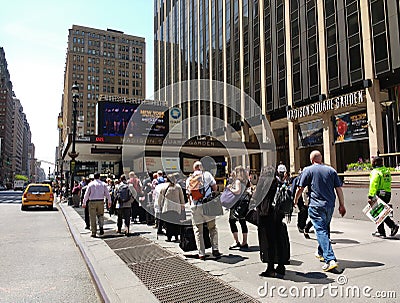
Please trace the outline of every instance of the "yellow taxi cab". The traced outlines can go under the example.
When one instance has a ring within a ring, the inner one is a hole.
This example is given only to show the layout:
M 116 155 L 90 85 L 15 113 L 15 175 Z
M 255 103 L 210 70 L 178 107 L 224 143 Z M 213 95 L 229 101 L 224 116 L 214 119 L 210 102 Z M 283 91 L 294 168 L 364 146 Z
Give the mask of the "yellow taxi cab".
M 54 196 L 52 188 L 49 184 L 29 184 L 26 188 L 24 192 L 22 197 L 22 201 L 21 210 L 27 210 L 28 206 L 46 206 L 49 210 L 53 210 L 53 204 Z

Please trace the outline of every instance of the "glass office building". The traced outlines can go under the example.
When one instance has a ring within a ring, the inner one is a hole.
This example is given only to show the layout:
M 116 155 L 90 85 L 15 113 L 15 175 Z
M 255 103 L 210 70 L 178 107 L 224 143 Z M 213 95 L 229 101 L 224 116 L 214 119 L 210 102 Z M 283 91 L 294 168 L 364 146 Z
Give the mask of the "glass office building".
M 274 133 L 277 152 L 277 161 L 283 160 L 292 172 L 309 164 L 309 152 L 317 148 L 323 153 L 325 162 L 332 165 L 339 171 L 345 171 L 347 163 L 357 162 L 359 158 L 367 159 L 378 154 L 391 154 L 400 150 L 400 113 L 399 109 L 400 65 L 399 1 L 385 0 L 154 0 L 155 72 L 155 91 L 179 82 L 202 79 L 215 80 L 235 86 L 253 98 L 269 121 Z M 219 116 L 227 124 L 240 126 L 241 114 L 224 110 L 222 105 L 200 100 L 193 100 L 182 105 L 183 117 L 192 117 L 200 115 Z M 205 118 L 198 122 L 193 120 L 182 129 L 189 138 L 201 133 L 202 126 L 208 123 Z M 395 166 L 400 159 L 396 155 L 386 157 L 389 165 Z M 257 169 L 259 164 L 256 157 L 252 157 L 247 165 Z M 246 112 L 246 103 L 239 108 Z M 179 96 L 185 101 L 188 96 Z

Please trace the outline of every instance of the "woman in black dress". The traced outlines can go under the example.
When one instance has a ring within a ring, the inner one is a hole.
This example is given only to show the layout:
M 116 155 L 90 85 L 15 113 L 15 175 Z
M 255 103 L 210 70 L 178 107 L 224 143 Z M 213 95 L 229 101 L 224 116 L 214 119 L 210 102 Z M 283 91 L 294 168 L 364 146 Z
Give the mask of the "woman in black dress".
M 259 274 L 260 276 L 269 277 L 276 277 L 277 274 L 283 276 L 285 273 L 285 264 L 288 264 L 290 256 L 288 251 L 290 250 L 288 241 L 286 225 L 282 221 L 284 216 L 276 213 L 272 205 L 279 185 L 280 185 L 273 169 L 268 170 L 264 170 L 261 175 L 255 192 L 251 201 L 257 205 L 258 219 L 258 237 L 260 249 L 260 258 L 263 263 L 267 263 L 267 267 L 265 271 Z M 275 264 L 279 265 L 275 268 Z M 266 195 L 264 193 L 268 191 Z

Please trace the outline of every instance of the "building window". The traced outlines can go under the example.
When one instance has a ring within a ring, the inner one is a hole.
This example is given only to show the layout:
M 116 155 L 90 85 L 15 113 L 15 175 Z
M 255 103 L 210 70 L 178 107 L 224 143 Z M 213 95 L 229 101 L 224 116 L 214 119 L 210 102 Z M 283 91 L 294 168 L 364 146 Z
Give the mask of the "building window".
M 378 62 L 382 60 L 387 60 L 388 55 L 387 46 L 386 34 L 384 33 L 374 37 L 374 42 L 375 58 L 376 62 Z
M 350 70 L 355 70 L 361 68 L 361 57 L 360 52 L 359 45 L 349 49 L 350 66 Z
M 328 71 L 329 77 L 330 79 L 335 78 L 338 76 L 338 72 L 337 57 L 335 56 L 328 58 Z

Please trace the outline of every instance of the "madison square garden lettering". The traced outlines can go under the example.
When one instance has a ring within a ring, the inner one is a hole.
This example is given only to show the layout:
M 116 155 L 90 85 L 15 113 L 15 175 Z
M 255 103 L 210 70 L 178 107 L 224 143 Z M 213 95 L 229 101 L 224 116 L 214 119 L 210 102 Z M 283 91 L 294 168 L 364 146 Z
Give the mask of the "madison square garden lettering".
M 287 110 L 287 119 L 290 120 L 297 120 L 297 119 L 329 111 L 337 110 L 342 108 L 354 106 L 364 102 L 363 93 L 362 90 L 354 92 L 348 94 L 332 98 L 315 103 L 307 105 L 298 108 Z

